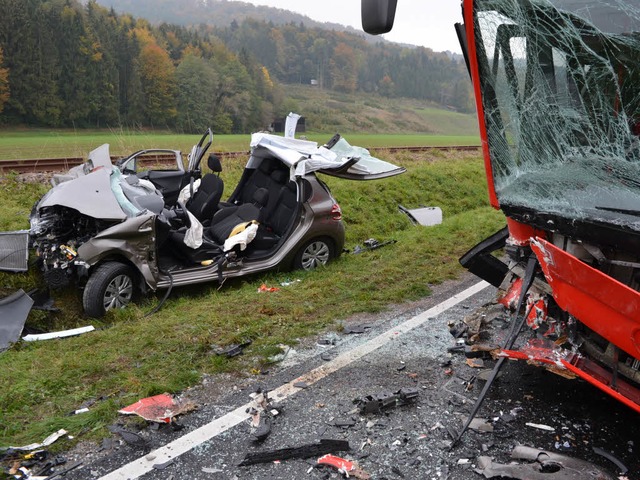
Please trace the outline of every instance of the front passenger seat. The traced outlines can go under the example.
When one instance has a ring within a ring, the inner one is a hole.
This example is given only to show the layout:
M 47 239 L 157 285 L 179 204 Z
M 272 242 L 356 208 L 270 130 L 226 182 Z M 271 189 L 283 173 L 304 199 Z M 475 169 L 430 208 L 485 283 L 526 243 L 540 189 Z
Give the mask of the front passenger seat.
M 218 176 L 222 169 L 220 159 L 214 154 L 210 154 L 207 163 L 209 168 L 213 173 L 205 174 L 201 180 L 200 187 L 187 204 L 187 208 L 200 222 L 204 224 L 208 222 L 219 208 L 219 204 L 224 188 L 224 181 Z

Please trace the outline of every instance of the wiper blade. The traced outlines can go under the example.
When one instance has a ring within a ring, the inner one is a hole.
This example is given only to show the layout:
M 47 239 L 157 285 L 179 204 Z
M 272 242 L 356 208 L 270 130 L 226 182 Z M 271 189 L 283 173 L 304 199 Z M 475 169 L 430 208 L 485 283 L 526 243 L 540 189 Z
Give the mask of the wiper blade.
M 595 209 L 618 213 L 635 216 L 640 216 L 640 210 L 623 209 L 623 208 L 612 207 L 596 206 Z

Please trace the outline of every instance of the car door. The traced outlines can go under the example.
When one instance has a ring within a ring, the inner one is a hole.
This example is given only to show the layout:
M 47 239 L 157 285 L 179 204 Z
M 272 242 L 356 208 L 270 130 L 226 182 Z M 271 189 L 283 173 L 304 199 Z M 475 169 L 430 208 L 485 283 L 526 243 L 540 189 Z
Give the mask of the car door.
M 364 148 L 350 145 L 343 137 L 335 136 L 325 147 L 346 161 L 340 166 L 335 168 L 324 168 L 317 171 L 329 175 L 352 180 L 372 180 L 386 178 L 404 173 L 407 169 L 395 165 L 372 156 L 368 150 Z

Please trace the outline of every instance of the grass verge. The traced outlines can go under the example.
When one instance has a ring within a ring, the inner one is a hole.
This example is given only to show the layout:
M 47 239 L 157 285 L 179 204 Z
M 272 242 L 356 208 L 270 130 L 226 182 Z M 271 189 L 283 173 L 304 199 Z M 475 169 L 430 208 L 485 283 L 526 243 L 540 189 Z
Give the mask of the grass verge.
M 505 224 L 502 215 L 488 206 L 482 161 L 466 154 L 441 152 L 436 154 L 399 154 L 384 157 L 407 168 L 407 174 L 377 182 L 352 182 L 331 178 L 326 180 L 344 210 L 348 248 L 369 238 L 398 240 L 396 244 L 358 255 L 345 254 L 327 267 L 313 272 L 273 272 L 228 282 L 219 292 L 215 284 L 177 289 L 159 313 L 144 317 L 160 298 L 153 296 L 126 310 L 111 313 L 101 322 L 89 322 L 80 312 L 77 292 L 59 294 L 58 303 L 64 312 L 49 316 L 31 313 L 26 327 L 55 330 L 93 323 L 99 330 L 79 337 L 38 343 L 18 343 L 0 357 L 0 446 L 17 445 L 40 440 L 61 427 L 77 437 L 100 436 L 115 417 L 118 409 L 142 397 L 164 392 L 177 392 L 199 382 L 203 375 L 227 372 L 249 376 L 263 368 L 280 344 L 295 344 L 299 338 L 336 326 L 338 321 L 358 312 L 382 311 L 389 304 L 418 299 L 430 294 L 430 286 L 455 277 L 461 270 L 456 259 L 471 246 Z M 2 228 L 25 228 L 25 214 L 45 187 L 35 184 L 24 184 L 16 177 L 5 178 L 0 199 L 13 212 Z M 405 206 L 436 205 L 444 209 L 444 224 L 429 228 L 412 226 L 396 207 L 400 203 Z M 37 276 L 0 273 L 0 295 L 19 287 L 30 288 Z M 243 356 L 230 359 L 214 355 L 212 346 L 238 343 L 248 338 L 254 341 Z M 271 294 L 257 293 L 259 284 L 277 285 L 288 278 L 302 280 Z M 89 413 L 73 416 L 67 415 L 87 400 L 96 400 Z M 225 176 L 229 191 L 233 181 Z

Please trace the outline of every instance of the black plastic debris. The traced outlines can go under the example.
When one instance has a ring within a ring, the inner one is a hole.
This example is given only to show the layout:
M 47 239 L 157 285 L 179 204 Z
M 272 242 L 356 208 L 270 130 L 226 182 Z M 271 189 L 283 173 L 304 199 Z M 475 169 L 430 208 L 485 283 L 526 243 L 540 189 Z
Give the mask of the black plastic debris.
M 173 459 L 171 459 L 163 463 L 155 464 L 151 467 L 156 470 L 163 470 L 172 465 L 175 463 Z
M 63 477 L 68 473 L 81 465 L 82 465 L 82 461 L 76 461 L 76 462 L 70 465 L 64 469 L 53 474 L 48 477 L 47 476 L 47 480 L 51 480 Z
M 336 419 L 333 424 L 337 427 L 344 428 L 355 426 L 356 422 L 355 420 L 351 418 L 345 418 L 347 419 L 342 418 L 344 419 Z
M 9 348 L 11 344 L 19 340 L 29 313 L 33 304 L 33 301 L 22 289 L 0 300 L 0 352 Z
M 141 436 L 138 434 L 127 430 L 119 426 L 115 425 L 113 426 L 109 426 L 108 430 L 118 435 L 122 438 L 124 442 L 133 447 L 142 448 L 146 448 L 148 445 L 147 441 Z
M 54 306 L 54 300 L 55 299 L 51 298 L 49 288 L 45 289 L 34 289 L 29 291 L 28 295 L 33 299 L 34 303 L 32 307 L 33 310 L 37 310 L 50 312 L 54 313 L 60 311 L 60 309 Z
M 360 324 L 358 325 L 345 326 L 342 333 L 346 334 L 360 334 L 365 333 L 365 331 L 371 327 L 367 325 L 363 325 Z
M 297 447 L 284 448 L 270 451 L 260 452 L 253 452 L 247 453 L 245 457 L 238 466 L 246 466 L 255 464 L 295 458 L 308 458 L 316 456 L 320 456 L 328 453 L 332 453 L 350 450 L 349 442 L 345 440 L 327 439 L 321 439 L 319 443 L 305 445 Z
M 224 347 L 216 346 L 213 347 L 213 350 L 216 355 L 223 355 L 229 358 L 237 356 L 242 354 L 243 350 L 252 343 L 250 339 L 244 342 L 239 344 L 232 344 Z
M 355 399 L 353 402 L 358 408 L 361 414 L 374 413 L 378 413 L 386 409 L 393 407 L 405 405 L 414 401 L 417 397 L 419 393 L 418 389 L 414 388 L 404 388 L 392 393 L 387 392 L 371 395 L 369 395 Z

